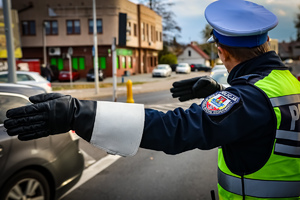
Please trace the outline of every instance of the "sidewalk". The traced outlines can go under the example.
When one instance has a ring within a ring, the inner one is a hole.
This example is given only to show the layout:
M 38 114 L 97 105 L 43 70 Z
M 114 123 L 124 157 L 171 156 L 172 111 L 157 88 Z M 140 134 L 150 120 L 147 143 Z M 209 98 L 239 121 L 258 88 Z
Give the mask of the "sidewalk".
M 173 82 L 185 79 L 202 76 L 211 74 L 208 72 L 192 72 L 189 74 L 177 74 L 173 71 L 171 77 L 163 78 L 165 77 L 157 77 L 153 78 L 151 74 L 141 74 L 128 76 L 124 76 L 124 84 L 129 80 L 133 82 L 145 82 L 142 84 L 137 84 L 132 87 L 133 94 L 152 92 L 171 89 Z M 106 88 L 99 88 L 99 94 L 96 94 L 96 90 L 94 88 L 90 89 L 70 90 L 64 90 L 58 91 L 63 94 L 67 94 L 79 99 L 88 99 L 100 97 L 106 97 L 113 96 L 113 87 L 108 87 Z M 117 87 L 117 96 L 127 95 L 127 89 L 125 85 L 121 87 Z M 84 79 L 79 80 L 72 84 L 95 84 L 92 82 L 88 82 Z M 67 82 L 62 83 L 60 82 L 53 82 L 52 86 L 64 85 L 68 85 L 71 83 Z M 113 81 L 112 77 L 108 77 L 102 83 L 112 83 Z M 122 83 L 122 77 L 117 77 L 117 83 Z

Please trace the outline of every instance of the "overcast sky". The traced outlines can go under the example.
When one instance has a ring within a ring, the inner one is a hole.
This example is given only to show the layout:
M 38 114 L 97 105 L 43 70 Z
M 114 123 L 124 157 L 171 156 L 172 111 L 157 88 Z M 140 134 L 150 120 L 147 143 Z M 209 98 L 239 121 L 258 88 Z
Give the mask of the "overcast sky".
M 186 43 L 193 41 L 203 42 L 201 32 L 204 28 L 207 23 L 204 16 L 204 11 L 207 6 L 215 0 L 163 0 L 165 1 L 174 2 L 175 4 L 171 9 L 176 15 L 176 20 L 178 24 L 182 29 L 181 34 L 181 38 L 178 39 L 178 41 Z M 277 27 L 269 32 L 269 37 L 276 39 L 280 42 L 284 40 L 286 41 L 290 41 L 290 38 L 295 39 L 297 31 L 295 28 L 294 21 L 296 18 L 296 14 L 300 12 L 299 5 L 300 7 L 300 0 L 250 0 L 253 2 L 262 5 L 269 10 L 275 14 L 276 14 L 279 20 L 279 23 Z M 129 0 L 135 3 L 139 3 L 139 0 Z

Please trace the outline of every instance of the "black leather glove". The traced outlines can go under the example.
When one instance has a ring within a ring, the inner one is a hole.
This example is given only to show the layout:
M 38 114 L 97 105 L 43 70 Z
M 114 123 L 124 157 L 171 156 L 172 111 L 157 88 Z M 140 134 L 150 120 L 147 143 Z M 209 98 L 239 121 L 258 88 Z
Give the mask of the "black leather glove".
M 179 101 L 181 101 L 181 102 L 197 98 L 205 98 L 210 95 L 218 91 L 224 90 L 226 88 L 225 87 L 215 81 L 215 80 L 208 76 L 204 76 L 202 77 L 198 77 L 184 80 L 175 82 L 173 84 L 173 88 L 170 89 L 170 90 L 172 94 L 173 98 L 175 98 L 179 97 Z
M 96 105 L 97 105 L 95 101 L 81 101 L 68 95 L 64 95 L 57 93 L 49 93 L 47 94 L 42 94 L 30 97 L 29 100 L 34 104 L 27 106 L 21 107 L 8 110 L 6 114 L 8 119 L 4 121 L 4 125 L 7 130 L 8 135 L 12 136 L 17 135 L 20 140 L 29 140 L 47 136 L 66 132 L 73 129 L 79 136 L 88 141 L 90 141 L 93 129 L 95 119 Z

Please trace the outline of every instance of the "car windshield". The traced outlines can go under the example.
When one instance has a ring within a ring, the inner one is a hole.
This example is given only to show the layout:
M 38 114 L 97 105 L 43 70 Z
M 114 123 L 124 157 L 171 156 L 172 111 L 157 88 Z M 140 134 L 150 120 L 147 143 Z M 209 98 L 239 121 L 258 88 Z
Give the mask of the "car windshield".
M 178 67 L 185 67 L 187 65 L 185 64 L 179 64 Z
M 17 96 L 3 95 L 0 94 L 0 108 L 1 106 L 0 113 L 0 124 L 4 124 L 3 123 L 6 118 L 6 111 L 9 109 L 13 108 L 27 105 L 32 104 L 27 99 L 20 97 Z
M 218 82 L 218 83 L 223 84 L 228 84 L 227 80 L 228 74 L 228 73 L 224 71 L 225 72 L 218 73 L 214 73 L 212 77 L 212 78 Z
M 157 69 L 166 69 L 168 67 L 164 65 L 159 65 L 161 66 L 157 66 Z

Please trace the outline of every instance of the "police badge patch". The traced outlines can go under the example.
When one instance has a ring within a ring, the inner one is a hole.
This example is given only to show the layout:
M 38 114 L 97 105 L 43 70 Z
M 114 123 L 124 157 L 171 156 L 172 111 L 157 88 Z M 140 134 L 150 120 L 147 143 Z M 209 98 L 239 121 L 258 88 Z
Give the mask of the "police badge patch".
M 207 114 L 216 116 L 221 115 L 228 112 L 233 106 L 234 105 L 240 101 L 240 98 L 233 94 L 229 92 L 225 91 L 219 91 L 221 92 L 217 92 L 204 99 L 204 100 L 202 103 L 202 108 Z

